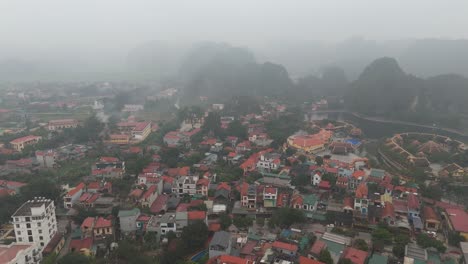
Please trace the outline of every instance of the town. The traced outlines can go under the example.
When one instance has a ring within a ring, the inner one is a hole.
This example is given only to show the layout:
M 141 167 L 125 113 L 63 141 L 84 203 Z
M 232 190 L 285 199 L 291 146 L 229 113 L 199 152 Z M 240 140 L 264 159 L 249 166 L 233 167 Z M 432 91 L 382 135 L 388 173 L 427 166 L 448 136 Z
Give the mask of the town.
M 2 94 L 0 164 L 0 263 L 123 263 L 310 264 L 461 263 L 468 260 L 468 230 L 467 195 L 462 191 L 468 180 L 468 147 L 460 140 L 435 133 L 402 131 L 380 139 L 369 137 L 366 130 L 349 121 L 311 118 L 314 114 L 334 109 L 329 101 L 322 98 L 299 104 L 273 98 L 241 96 L 221 100 L 201 96 L 192 100 L 192 104 L 180 102 L 178 88 L 152 87 L 142 91 L 134 88 L 135 84 L 106 82 L 87 84 L 69 84 L 73 88 L 60 90 L 61 86 L 37 84 L 11 86 Z

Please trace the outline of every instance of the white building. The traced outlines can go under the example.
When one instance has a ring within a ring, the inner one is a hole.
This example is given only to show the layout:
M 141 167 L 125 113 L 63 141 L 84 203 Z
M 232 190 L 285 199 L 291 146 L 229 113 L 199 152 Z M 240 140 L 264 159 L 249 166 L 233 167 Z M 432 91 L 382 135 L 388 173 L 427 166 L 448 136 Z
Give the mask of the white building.
M 125 104 L 123 109 L 121 110 L 124 112 L 136 112 L 141 111 L 145 108 L 144 107 L 143 105 L 133 104 Z
M 312 185 L 314 186 L 318 186 L 320 183 L 322 179 L 322 176 L 320 172 L 317 172 L 313 174 L 312 179 Z
M 279 167 L 281 161 L 280 159 L 281 155 L 276 153 L 266 153 L 260 156 L 260 160 L 258 161 L 256 166 L 259 168 L 261 168 L 269 170 L 277 170 Z
M 196 185 L 199 178 L 198 176 L 179 176 L 173 181 L 172 192 L 178 195 L 189 194 L 189 195 L 193 195 L 197 193 L 197 189 Z
M 37 264 L 41 262 L 42 256 L 40 251 L 35 243 L 12 243 L 8 245 L 4 245 L 0 244 L 0 263 L 9 264 Z
M 41 251 L 49 242 L 56 233 L 57 231 L 57 223 L 55 211 L 55 206 L 52 200 L 41 197 L 35 197 L 35 198 L 24 203 L 12 216 L 13 223 L 16 236 L 16 240 L 18 243 L 31 242 L 36 244 Z

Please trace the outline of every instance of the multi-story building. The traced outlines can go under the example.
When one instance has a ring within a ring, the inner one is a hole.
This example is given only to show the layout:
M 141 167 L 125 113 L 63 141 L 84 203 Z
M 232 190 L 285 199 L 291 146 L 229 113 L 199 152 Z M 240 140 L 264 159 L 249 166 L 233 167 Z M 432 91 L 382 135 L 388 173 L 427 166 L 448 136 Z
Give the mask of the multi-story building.
M 278 189 L 274 187 L 265 187 L 263 193 L 264 206 L 265 208 L 270 207 L 276 207 L 277 200 L 278 194 Z
M 6 245 L 0 244 L 0 262 L 7 264 L 40 264 L 42 257 L 40 251 L 35 243 L 13 243 Z
M 136 140 L 142 141 L 147 138 L 147 137 L 151 132 L 151 122 L 140 122 L 136 124 L 136 125 L 133 129 L 131 133 L 132 133 L 132 137 Z
M 12 216 L 12 220 L 14 227 L 17 243 L 30 242 L 37 244 L 38 248 L 41 250 L 45 247 L 57 232 L 57 224 L 55 212 L 55 206 L 52 200 L 41 197 L 35 197 L 35 198 L 24 203 Z
M 48 130 L 51 131 L 60 131 L 64 129 L 71 128 L 76 128 L 78 125 L 79 124 L 77 120 L 73 119 L 61 119 L 59 120 L 50 120 L 48 123 Z
M 74 204 L 78 202 L 79 199 L 83 193 L 85 189 L 85 185 L 84 183 L 80 183 L 74 188 L 67 192 L 67 193 L 64 197 L 64 208 L 68 209 L 72 208 Z
M 197 186 L 196 186 L 198 179 L 199 181 L 199 176 L 178 176 L 174 179 L 172 187 L 172 192 L 178 195 L 186 194 L 193 195 L 197 193 Z
M 37 144 L 41 139 L 42 141 L 42 137 L 40 136 L 29 135 L 24 137 L 18 138 L 10 142 L 11 146 L 17 151 L 21 151 L 27 146 Z
M 55 167 L 57 159 L 58 159 L 58 154 L 56 151 L 52 150 L 47 150 L 45 151 L 36 151 L 35 153 L 36 159 L 40 166 L 42 167 L 51 168 Z
M 261 155 L 259 161 L 258 161 L 256 166 L 259 168 L 261 168 L 269 170 L 277 170 L 279 167 L 281 161 L 280 160 L 281 155 L 276 153 L 265 153 Z
M 250 209 L 254 209 L 256 208 L 257 200 L 257 189 L 256 185 L 252 184 L 249 184 L 245 182 L 241 185 L 241 202 L 242 206 L 247 208 Z
M 129 144 L 130 140 L 130 136 L 125 134 L 112 134 L 108 137 L 110 137 L 110 141 L 112 144 L 116 144 L 121 145 Z

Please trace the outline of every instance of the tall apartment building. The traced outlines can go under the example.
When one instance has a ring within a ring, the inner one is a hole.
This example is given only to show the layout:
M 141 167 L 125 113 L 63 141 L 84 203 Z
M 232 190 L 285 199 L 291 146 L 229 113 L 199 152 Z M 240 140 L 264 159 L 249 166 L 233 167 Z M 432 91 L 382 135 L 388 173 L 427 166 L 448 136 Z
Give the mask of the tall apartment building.
M 35 243 L 41 251 L 49 242 L 57 232 L 57 223 L 55 211 L 55 206 L 52 200 L 41 197 L 35 197 L 35 198 L 24 203 L 12 216 L 13 223 L 16 236 L 16 240 L 18 243 L 27 242 Z

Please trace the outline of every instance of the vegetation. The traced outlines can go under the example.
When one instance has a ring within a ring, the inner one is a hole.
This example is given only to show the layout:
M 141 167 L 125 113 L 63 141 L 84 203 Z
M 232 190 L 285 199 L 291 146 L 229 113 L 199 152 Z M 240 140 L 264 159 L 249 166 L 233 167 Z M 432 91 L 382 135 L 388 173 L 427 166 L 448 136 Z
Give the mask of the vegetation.
M 274 212 L 268 223 L 270 227 L 274 227 L 277 226 L 282 228 L 286 228 L 296 223 L 302 223 L 306 221 L 306 217 L 303 211 L 291 208 L 280 208 L 275 211 Z
M 318 260 L 326 264 L 333 264 L 334 262 L 329 251 L 326 249 L 325 249 L 320 252 L 319 260 L 318 258 Z
M 424 248 L 428 248 L 431 247 L 435 248 L 441 253 L 445 253 L 446 249 L 447 249 L 442 241 L 440 241 L 436 239 L 429 237 L 427 234 L 423 233 L 422 233 L 417 236 L 417 244 L 422 247 Z

